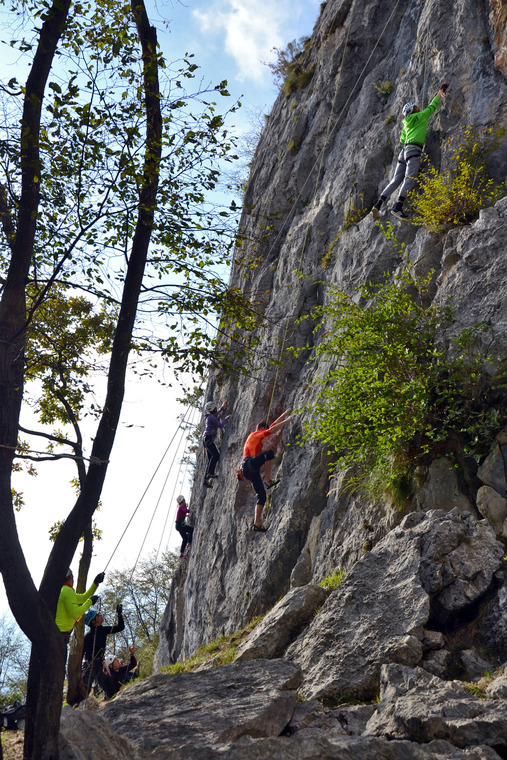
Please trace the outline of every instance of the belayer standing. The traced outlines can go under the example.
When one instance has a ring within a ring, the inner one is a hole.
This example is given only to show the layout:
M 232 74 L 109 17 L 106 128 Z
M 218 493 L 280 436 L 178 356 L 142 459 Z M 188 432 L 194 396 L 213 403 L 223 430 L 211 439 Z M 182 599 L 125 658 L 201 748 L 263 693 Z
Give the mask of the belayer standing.
M 262 451 L 262 445 L 263 439 L 277 432 L 290 421 L 290 410 L 287 410 L 269 426 L 264 422 L 259 423 L 256 430 L 248 436 L 244 447 L 241 471 L 244 477 L 251 482 L 257 497 L 253 527 L 254 531 L 264 532 L 268 529 L 263 526 L 261 521 L 263 509 L 266 502 L 266 488 L 271 488 L 279 482 L 271 479 L 272 460 L 276 457 L 273 449 Z M 265 485 L 260 472 L 264 465 L 264 471 Z
M 403 127 L 400 137 L 400 141 L 403 146 L 398 156 L 395 172 L 391 181 L 382 192 L 377 202 L 372 209 L 372 215 L 374 219 L 378 219 L 380 210 L 382 206 L 396 189 L 401 185 L 397 202 L 392 210 L 393 215 L 401 219 L 408 219 L 403 209 L 403 205 L 408 193 L 415 185 L 420 166 L 422 153 L 426 139 L 428 120 L 436 109 L 447 88 L 448 84 L 444 81 L 439 92 L 422 112 L 414 102 L 407 102 L 403 108 Z
M 208 401 L 205 406 L 205 428 L 203 438 L 204 446 L 206 450 L 208 458 L 208 463 L 204 481 L 205 486 L 209 488 L 212 486 L 211 480 L 217 477 L 215 474 L 215 469 L 220 457 L 220 453 L 215 442 L 218 429 L 223 429 L 231 415 L 226 416 L 223 420 L 221 418 L 227 406 L 227 402 L 224 402 L 218 410 L 214 401 Z
M 177 497 L 178 507 L 176 517 L 176 529 L 180 534 L 182 538 L 182 543 L 180 551 L 180 559 L 184 558 L 184 554 L 187 547 L 191 548 L 193 532 L 194 528 L 184 523 L 188 514 L 195 513 L 195 510 L 190 509 L 186 504 L 185 497 L 181 495 Z
M 76 593 L 73 587 L 74 578 L 71 569 L 68 569 L 65 580 L 61 589 L 58 601 L 55 621 L 57 626 L 62 633 L 65 644 L 68 644 L 75 623 L 89 608 L 92 604 L 92 596 L 96 590 L 99 584 L 103 582 L 105 574 L 100 572 L 95 578 L 89 589 L 85 592 L 81 594 Z
M 122 632 L 125 628 L 125 624 L 122 613 L 122 604 L 116 605 L 116 611 L 118 618 L 118 624 L 111 626 L 103 626 L 104 616 L 93 607 L 88 610 L 85 617 L 85 623 L 90 629 L 88 633 L 84 636 L 83 651 L 83 680 L 88 693 L 90 693 L 93 680 L 98 681 L 102 670 L 102 663 L 105 652 L 107 636 Z

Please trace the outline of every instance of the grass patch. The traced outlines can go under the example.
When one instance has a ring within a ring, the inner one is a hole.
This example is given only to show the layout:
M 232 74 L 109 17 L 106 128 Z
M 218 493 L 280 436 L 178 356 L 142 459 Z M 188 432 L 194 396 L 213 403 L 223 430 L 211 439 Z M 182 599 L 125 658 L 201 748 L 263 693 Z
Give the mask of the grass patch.
M 369 214 L 369 208 L 365 207 L 364 198 L 362 194 L 360 194 L 358 200 L 351 200 L 350 204 L 345 214 L 344 220 L 340 228 L 339 232 L 345 232 L 358 224 L 363 219 Z
M 466 689 L 478 698 L 483 699 L 488 699 L 488 696 L 485 691 L 483 686 L 478 683 L 469 682 L 465 682 L 464 685 Z
M 383 102 L 385 102 L 394 89 L 394 83 L 388 80 L 385 80 L 380 82 L 374 83 L 373 87 Z
M 315 70 L 314 64 L 306 68 L 298 64 L 293 64 L 289 70 L 283 86 L 284 91 L 287 96 L 292 93 L 307 86 L 313 77 Z
M 322 268 L 327 268 L 331 262 L 333 251 L 339 238 L 341 234 L 341 230 L 338 231 L 334 238 L 329 245 L 325 254 L 322 258 L 321 263 Z
M 195 653 L 190 658 L 172 665 L 161 668 L 161 672 L 171 674 L 175 674 L 192 671 L 207 662 L 213 661 L 213 667 L 217 667 L 231 663 L 235 660 L 237 648 L 262 620 L 264 615 L 253 618 L 247 626 L 227 636 L 221 636 L 205 645 L 200 646 Z
M 323 588 L 332 590 L 338 587 L 342 582 L 345 577 L 346 573 L 341 571 L 342 570 L 337 570 L 334 574 L 330 574 L 325 577 L 318 585 Z

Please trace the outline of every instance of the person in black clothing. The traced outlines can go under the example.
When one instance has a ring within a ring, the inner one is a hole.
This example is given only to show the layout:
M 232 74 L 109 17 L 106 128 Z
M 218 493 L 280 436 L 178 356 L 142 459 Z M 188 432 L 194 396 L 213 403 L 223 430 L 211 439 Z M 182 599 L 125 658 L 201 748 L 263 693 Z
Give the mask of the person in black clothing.
M 94 680 L 98 681 L 99 677 L 102 672 L 102 663 L 106 647 L 106 642 L 107 636 L 124 631 L 125 625 L 122 613 L 122 607 L 119 603 L 116 608 L 118 619 L 117 625 L 111 626 L 103 626 L 104 616 L 94 608 L 90 608 L 86 614 L 85 621 L 91 630 L 84 636 L 83 655 L 83 680 L 88 693 L 90 693 L 91 687 Z
M 106 654 L 104 661 L 104 668 L 100 678 L 100 684 L 103 689 L 106 699 L 110 699 L 130 680 L 136 676 L 137 661 L 134 655 L 134 646 L 129 646 L 130 660 L 128 664 L 121 660 L 114 654 Z

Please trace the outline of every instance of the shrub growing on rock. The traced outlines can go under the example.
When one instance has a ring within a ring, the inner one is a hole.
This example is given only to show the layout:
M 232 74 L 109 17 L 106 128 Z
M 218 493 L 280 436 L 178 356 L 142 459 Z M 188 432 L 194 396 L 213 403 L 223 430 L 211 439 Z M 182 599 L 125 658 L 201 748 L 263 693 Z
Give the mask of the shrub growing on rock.
M 492 437 L 502 424 L 500 404 L 496 405 L 491 381 L 485 367 L 492 359 L 485 354 L 478 336 L 486 327 L 480 324 L 461 332 L 445 351 L 441 343 L 442 337 L 453 322 L 452 309 L 448 307 L 426 306 L 424 300 L 429 280 L 418 279 L 407 268 L 401 275 L 376 287 L 363 287 L 354 299 L 336 287 L 330 287 L 325 305 L 317 307 L 311 315 L 319 320 L 315 352 L 321 367 L 327 366 L 327 371 L 313 380 L 316 396 L 304 409 L 303 439 L 324 443 L 331 458 L 331 469 L 359 465 L 362 473 L 367 472 L 371 483 L 380 483 L 394 491 L 419 463 L 428 463 L 434 457 L 460 449 L 463 454 L 479 457 L 486 452 Z
M 465 128 L 462 133 L 449 139 L 443 146 L 443 152 L 450 151 L 450 168 L 440 172 L 430 163 L 419 175 L 418 188 L 408 195 L 415 213 L 412 223 L 425 226 L 428 230 L 438 232 L 449 226 L 469 223 L 476 217 L 480 209 L 492 205 L 505 194 L 505 187 L 491 179 L 485 162 L 486 156 L 498 147 L 501 137 L 505 135 L 506 129 L 489 127 L 483 129 Z

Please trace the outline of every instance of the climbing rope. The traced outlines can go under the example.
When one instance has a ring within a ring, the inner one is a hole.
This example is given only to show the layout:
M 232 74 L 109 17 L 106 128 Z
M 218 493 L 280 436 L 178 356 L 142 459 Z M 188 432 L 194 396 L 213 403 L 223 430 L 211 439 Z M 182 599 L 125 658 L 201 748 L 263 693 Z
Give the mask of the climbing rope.
M 138 554 L 132 570 L 132 575 L 139 559 L 155 516 L 162 498 L 162 495 L 170 475 L 176 456 L 186 432 L 187 432 L 182 425 L 180 439 L 176 448 L 176 451 L 164 482 L 154 509 L 143 540 Z
M 173 504 L 178 483 L 183 484 L 186 482 L 189 466 L 188 458 L 185 464 L 185 469 L 182 477 L 182 460 L 180 463 L 177 475 L 175 479 L 169 503 Z M 159 557 L 163 540 L 166 530 L 167 524 L 171 511 L 169 508 L 166 513 L 166 517 L 160 539 L 157 551 L 157 559 Z M 189 422 L 190 427 L 194 427 L 194 419 L 197 409 L 193 408 L 192 413 L 192 418 Z M 169 536 L 165 545 L 168 546 L 173 532 L 174 524 L 169 531 Z M 185 450 L 188 443 L 189 435 L 188 433 L 184 449 Z M 183 490 L 179 487 L 178 485 L 179 490 Z
M 353 20 L 353 11 L 357 3 L 353 4 L 338 75 L 336 80 L 331 110 L 328 120 L 324 142 L 320 154 L 317 173 L 311 205 L 313 205 L 317 194 L 325 153 L 329 139 L 336 129 L 344 112 L 347 107 L 375 52 L 401 0 L 397 0 L 380 34 L 367 60 L 353 86 L 332 127 L 331 127 L 337 95 L 341 78 Z M 290 320 L 286 317 L 284 332 L 276 365 L 275 378 L 268 408 L 267 418 L 269 423 L 270 415 L 278 380 L 278 376 L 285 347 Z M 310 227 L 310 221 L 308 220 L 305 231 L 298 265 L 300 269 L 306 248 Z M 289 219 L 311 175 L 311 170 L 304 183 L 292 208 L 285 221 Z M 285 224 L 280 226 L 280 231 L 284 228 Z
M 184 423 L 191 407 L 187 406 L 183 417 L 173 436 L 159 462 L 144 491 L 131 516 L 113 551 L 110 556 L 105 566 L 104 571 L 105 572 L 123 539 L 150 487 L 164 460 L 177 435 Z
M 324 143 L 321 152 L 311 205 L 314 203 L 318 190 L 325 152 L 330 134 L 331 126 L 331 122 L 334 112 L 337 95 L 342 73 L 345 56 L 347 50 L 350 32 L 352 25 L 353 15 L 351 15 L 350 21 L 347 32 L 337 79 L 336 78 L 331 110 L 327 123 Z M 278 378 L 279 369 L 281 365 L 281 360 L 285 347 L 289 324 L 289 320 L 286 318 L 283 337 L 278 358 L 276 364 L 275 378 L 268 408 L 267 419 L 268 424 Z M 306 226 L 301 252 L 297 268 L 300 269 L 306 248 L 310 227 L 309 221 Z M 309 174 L 303 188 L 309 180 L 310 174 Z

